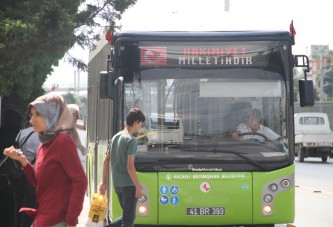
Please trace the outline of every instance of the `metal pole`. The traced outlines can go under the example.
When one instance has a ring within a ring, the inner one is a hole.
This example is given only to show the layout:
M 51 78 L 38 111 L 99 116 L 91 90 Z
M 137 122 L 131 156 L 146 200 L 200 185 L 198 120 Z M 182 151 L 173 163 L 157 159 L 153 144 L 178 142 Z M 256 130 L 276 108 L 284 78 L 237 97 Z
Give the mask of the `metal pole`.
M 321 68 L 320 83 L 320 102 L 324 101 L 323 100 L 323 80 L 324 72 L 323 61 L 324 63 L 323 59 L 324 51 L 323 49 L 321 52 Z
M 224 3 L 224 10 L 225 12 L 229 12 L 230 6 L 230 0 L 225 0 Z
M 78 69 L 77 76 L 77 85 L 76 83 L 77 87 L 77 95 L 79 95 L 80 91 L 80 72 Z
M 74 70 L 74 84 L 73 91 L 74 95 L 76 92 L 76 72 L 78 71 Z

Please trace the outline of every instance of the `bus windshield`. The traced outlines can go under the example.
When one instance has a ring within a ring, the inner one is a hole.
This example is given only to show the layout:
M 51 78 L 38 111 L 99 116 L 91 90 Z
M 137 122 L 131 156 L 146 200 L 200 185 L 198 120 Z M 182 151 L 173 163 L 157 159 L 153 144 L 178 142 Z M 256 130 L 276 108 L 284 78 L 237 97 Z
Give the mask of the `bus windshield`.
M 141 78 L 125 85 L 125 101 L 127 110 L 132 107 L 139 107 L 146 115 L 145 127 L 140 131 L 139 152 L 158 152 L 158 158 L 164 152 L 168 151 L 167 157 L 177 157 L 182 154 L 205 157 L 212 160 L 217 156 L 224 157 L 223 152 L 215 155 L 216 151 L 231 151 L 240 152 L 259 160 L 284 158 L 289 153 L 282 140 L 278 139 L 263 138 L 259 135 L 251 134 L 242 136 L 238 139 L 232 138 L 231 134 L 242 124 L 246 123 L 245 119 L 247 111 L 256 108 L 262 113 L 259 121 L 262 127 L 267 127 L 280 136 L 285 136 L 284 122 L 286 97 L 286 90 L 282 76 L 276 73 L 257 69 L 238 70 L 240 69 L 218 70 L 150 69 L 141 72 Z

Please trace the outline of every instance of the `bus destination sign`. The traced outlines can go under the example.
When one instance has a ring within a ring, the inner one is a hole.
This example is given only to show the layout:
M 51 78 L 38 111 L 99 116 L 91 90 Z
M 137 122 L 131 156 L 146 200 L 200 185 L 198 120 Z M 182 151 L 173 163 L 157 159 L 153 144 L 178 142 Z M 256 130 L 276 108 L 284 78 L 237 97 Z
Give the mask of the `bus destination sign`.
M 143 67 L 165 66 L 166 67 L 208 67 L 229 66 L 252 65 L 252 57 L 246 52 L 246 48 L 242 47 L 241 48 L 237 47 L 184 47 L 181 49 L 173 46 L 169 47 L 151 46 L 140 46 L 140 66 Z

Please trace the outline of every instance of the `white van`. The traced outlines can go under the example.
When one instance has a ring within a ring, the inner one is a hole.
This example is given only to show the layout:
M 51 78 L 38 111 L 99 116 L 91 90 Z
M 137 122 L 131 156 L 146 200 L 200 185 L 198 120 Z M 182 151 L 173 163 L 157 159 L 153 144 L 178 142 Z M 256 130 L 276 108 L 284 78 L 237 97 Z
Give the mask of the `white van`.
M 306 113 L 298 113 L 294 115 L 295 139 L 295 153 L 299 161 L 303 163 L 304 158 L 311 157 L 320 157 L 324 163 L 327 161 L 328 157 L 333 157 L 332 149 L 333 141 L 333 133 L 331 130 L 329 121 L 328 117 L 326 113 L 308 112 Z

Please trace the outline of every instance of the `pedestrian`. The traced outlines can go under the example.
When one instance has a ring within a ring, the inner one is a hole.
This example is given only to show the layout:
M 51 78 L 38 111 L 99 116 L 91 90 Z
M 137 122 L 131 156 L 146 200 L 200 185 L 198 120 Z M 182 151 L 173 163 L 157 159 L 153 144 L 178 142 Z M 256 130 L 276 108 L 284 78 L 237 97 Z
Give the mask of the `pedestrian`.
M 20 113 L 12 109 L 5 109 L 3 113 L 2 117 L 0 117 L 1 121 L 0 136 L 0 151 L 1 151 L 10 146 L 15 143 L 15 139 L 20 129 L 21 129 L 22 117 Z M 8 178 L 4 175 L 2 175 L 0 170 L 0 227 L 12 227 L 15 222 L 15 213 L 14 198 L 14 194 L 13 190 L 8 187 Z M 0 153 L 0 160 L 3 160 L 5 158 L 1 152 Z
M 77 140 L 80 142 L 77 145 L 78 154 L 83 168 L 85 169 L 86 161 L 86 156 L 88 152 L 86 148 L 82 145 L 80 139 Z M 74 123 L 75 126 L 79 117 L 79 106 L 75 104 L 67 104 L 68 108 L 73 117 Z M 78 133 L 76 127 L 74 127 L 71 133 L 74 135 L 74 134 L 79 138 Z
M 65 102 L 61 96 L 51 93 L 39 97 L 28 105 L 28 113 L 30 113 L 30 122 L 35 130 L 38 134 L 42 144 L 39 148 L 37 154 L 35 169 L 20 150 L 16 149 L 12 146 L 4 150 L 4 154 L 20 162 L 29 181 L 36 189 L 37 205 L 37 209 L 22 208 L 21 210 L 35 216 L 33 227 L 71 227 L 77 225 L 79 216 L 83 206 L 84 196 L 87 185 L 87 179 L 82 167 L 78 156 L 76 143 L 78 138 L 72 138 L 68 132 L 74 127 L 72 116 L 69 111 Z
M 114 188 L 123 211 L 122 222 L 122 227 L 130 227 L 134 226 L 136 208 L 137 200 L 143 196 L 143 191 L 138 179 L 134 163 L 134 156 L 137 150 L 137 142 L 133 134 L 137 133 L 143 127 L 143 123 L 145 120 L 143 113 L 137 108 L 133 108 L 127 113 L 126 120 L 126 124 L 124 129 L 113 136 L 105 159 L 103 165 L 103 169 L 102 182 L 99 189 L 101 194 L 105 194 L 107 187 L 107 174 L 109 167 L 110 160 L 111 160 L 112 178 Z
M 14 190 L 15 210 L 15 227 L 29 227 L 32 225 L 34 218 L 24 213 L 19 212 L 21 207 L 25 207 L 36 208 L 36 191 L 34 187 L 33 187 L 24 174 L 20 179 L 19 185 L 16 186 Z M 39 138 L 38 133 L 34 132 L 32 125 L 26 128 L 21 130 L 18 134 L 16 138 L 16 142 L 17 147 L 15 148 L 20 148 L 23 154 L 32 165 L 34 165 L 36 158 L 36 154 L 39 146 L 41 142 Z

